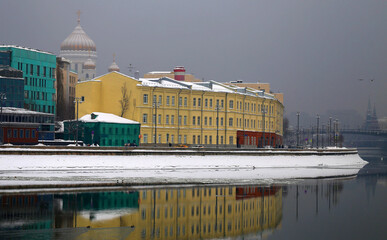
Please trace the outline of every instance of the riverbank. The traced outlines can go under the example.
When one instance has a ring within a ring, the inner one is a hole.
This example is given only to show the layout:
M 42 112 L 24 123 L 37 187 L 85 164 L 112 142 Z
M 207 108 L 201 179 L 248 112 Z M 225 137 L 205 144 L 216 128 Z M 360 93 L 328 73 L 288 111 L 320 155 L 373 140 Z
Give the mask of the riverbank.
M 92 184 L 110 186 L 123 186 L 161 184 L 189 184 L 268 183 L 293 179 L 338 177 L 355 176 L 367 162 L 363 161 L 356 152 L 345 151 L 345 154 L 340 154 L 336 151 L 332 154 L 320 155 L 305 151 L 304 155 L 296 154 L 290 155 L 284 151 L 271 155 L 268 149 L 262 156 L 259 151 L 236 151 L 241 154 L 231 153 L 227 151 L 213 151 L 217 154 L 203 155 L 193 154 L 188 150 L 169 152 L 169 154 L 157 154 L 157 152 L 148 150 L 149 154 L 123 155 L 42 155 L 30 154 L 26 155 L 6 154 L 0 155 L 0 189 L 20 189 L 27 186 L 42 187 L 73 187 Z
M 4 146 L 0 146 L 0 155 L 6 154 L 13 155 L 115 155 L 119 156 L 142 155 L 191 155 L 195 156 L 214 155 L 260 156 L 281 155 L 294 156 L 309 155 L 317 155 L 321 156 L 326 155 L 338 155 L 357 154 L 357 150 L 354 148 L 331 148 L 309 149 L 284 149 L 280 148 L 258 149 L 257 148 L 251 149 L 240 149 L 236 148 L 234 149 L 200 148 L 161 148 L 157 147 L 153 148 L 147 147 L 148 148 L 128 147 L 106 147 L 56 146 Z

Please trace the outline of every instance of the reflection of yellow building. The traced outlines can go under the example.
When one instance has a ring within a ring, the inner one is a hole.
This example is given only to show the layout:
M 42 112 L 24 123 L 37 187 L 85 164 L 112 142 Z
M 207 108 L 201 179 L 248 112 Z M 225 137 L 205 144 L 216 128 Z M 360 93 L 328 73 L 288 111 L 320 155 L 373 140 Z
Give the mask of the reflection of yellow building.
M 238 144 L 243 145 L 262 146 L 263 136 L 267 139 L 265 145 L 281 145 L 283 132 L 283 104 L 274 95 L 261 90 L 224 84 L 213 81 L 205 82 L 195 82 L 179 81 L 169 78 L 143 79 L 135 79 L 117 72 L 111 72 L 94 79 L 78 83 L 76 87 L 77 97 L 85 96 L 85 100 L 79 107 L 79 117 L 94 112 L 103 112 L 110 113 L 140 122 L 141 126 L 141 144 L 151 144 L 156 142 L 160 144 L 175 143 L 213 145 L 217 144 L 234 146 Z
M 210 187 L 174 189 L 152 189 L 139 191 L 139 211 L 125 213 L 108 219 L 94 220 L 79 213 L 74 217 L 74 227 L 107 228 L 133 227 L 133 231 L 128 234 L 126 239 L 194 239 L 228 237 L 258 233 L 264 230 L 278 228 L 282 218 L 282 189 L 275 187 L 249 187 Z M 100 237 L 91 231 L 81 234 L 78 239 L 86 239 L 90 237 L 103 239 L 106 235 Z

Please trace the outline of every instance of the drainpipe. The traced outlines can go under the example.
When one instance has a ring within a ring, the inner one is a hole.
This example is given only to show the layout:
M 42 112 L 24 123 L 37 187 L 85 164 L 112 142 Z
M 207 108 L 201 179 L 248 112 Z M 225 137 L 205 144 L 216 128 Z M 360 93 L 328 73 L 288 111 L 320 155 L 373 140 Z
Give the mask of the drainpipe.
M 202 141 L 203 137 L 203 114 L 204 98 L 203 98 L 205 93 L 203 90 L 201 98 L 201 136 L 200 141 Z M 201 144 L 200 142 L 197 144 Z
M 178 123 L 177 136 L 176 135 L 178 142 L 179 145 L 180 143 L 179 141 L 180 127 L 179 115 L 180 111 L 180 96 L 182 89 L 180 89 L 178 93 L 177 102 L 178 107 L 177 112 L 177 121 Z
M 243 145 L 246 145 L 245 140 L 245 101 L 246 95 L 244 95 L 243 104 L 242 106 L 243 110 L 243 119 L 242 123 L 243 127 Z
M 227 124 L 228 122 L 227 119 L 228 121 L 227 116 L 227 111 L 228 113 L 227 108 L 228 104 L 226 103 L 228 103 L 227 98 L 228 100 L 227 96 L 228 98 L 228 93 L 226 93 L 225 96 L 225 108 L 224 106 L 225 114 L 225 129 L 224 144 L 227 145 L 226 142 L 227 144 Z

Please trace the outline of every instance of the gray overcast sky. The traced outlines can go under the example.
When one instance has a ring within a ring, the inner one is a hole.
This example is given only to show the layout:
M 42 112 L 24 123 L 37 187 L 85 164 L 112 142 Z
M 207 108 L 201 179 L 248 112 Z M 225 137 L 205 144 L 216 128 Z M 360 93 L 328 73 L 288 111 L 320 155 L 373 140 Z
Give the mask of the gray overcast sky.
M 331 109 L 354 109 L 364 116 L 369 96 L 376 105 L 379 117 L 387 116 L 387 0 L 258 0 L 252 1 L 236 0 L 202 0 L 188 1 L 178 0 L 132 1 L 124 0 L 120 1 L 40 0 L 30 1 L 8 0 L 0 0 L 0 43 L 20 45 L 44 50 L 59 54 L 60 44 L 73 30 L 76 25 L 76 11 L 81 9 L 81 24 L 84 30 L 96 42 L 98 55 L 97 74 L 103 75 L 112 61 L 112 54 L 116 53 L 116 61 L 123 73 L 128 73 L 128 64 L 133 64 L 141 75 L 149 71 L 162 70 L 172 70 L 174 66 L 183 65 L 191 73 L 200 78 L 225 82 L 241 79 L 247 82 L 269 82 L 274 92 L 280 91 L 284 93 L 286 112 L 301 111 L 312 114 L 321 113 Z M 358 81 L 359 77 L 366 81 Z M 368 79 L 376 79 L 371 83 Z

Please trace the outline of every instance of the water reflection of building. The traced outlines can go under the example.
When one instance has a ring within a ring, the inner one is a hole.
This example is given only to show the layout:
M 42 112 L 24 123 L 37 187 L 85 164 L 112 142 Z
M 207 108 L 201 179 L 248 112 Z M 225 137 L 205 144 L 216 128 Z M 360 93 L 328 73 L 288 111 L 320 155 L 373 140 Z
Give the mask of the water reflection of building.
M 52 217 L 53 215 L 53 195 L 21 194 L 16 195 L 12 194 L 10 195 L 0 195 L 0 231 L 21 230 L 27 230 L 50 229 L 52 225 L 53 221 Z
M 150 189 L 127 192 L 107 192 L 35 195 L 5 196 L 0 196 L 1 204 L 0 214 L 2 221 L 0 227 L 0 232 L 6 230 L 46 229 L 54 232 L 58 235 L 63 234 L 61 229 L 76 228 L 77 236 L 73 239 L 105 239 L 108 235 L 96 234 L 95 230 L 112 229 L 111 234 L 119 234 L 121 239 L 199 239 L 229 237 L 244 235 L 256 235 L 266 230 L 273 230 L 278 227 L 282 219 L 282 187 L 246 187 L 217 187 Z M 25 221 L 17 221 L 22 218 Z
M 139 191 L 139 207 L 138 211 L 127 212 L 109 219 L 95 220 L 88 218 L 77 212 L 75 227 L 106 228 L 128 226 L 134 226 L 134 231 L 130 234 L 130 238 L 139 239 L 194 239 L 239 236 L 244 234 L 257 233 L 267 229 L 275 229 L 282 220 L 282 193 L 281 188 L 273 187 L 213 187 L 209 188 L 153 189 Z

